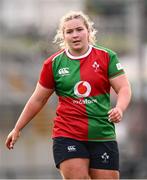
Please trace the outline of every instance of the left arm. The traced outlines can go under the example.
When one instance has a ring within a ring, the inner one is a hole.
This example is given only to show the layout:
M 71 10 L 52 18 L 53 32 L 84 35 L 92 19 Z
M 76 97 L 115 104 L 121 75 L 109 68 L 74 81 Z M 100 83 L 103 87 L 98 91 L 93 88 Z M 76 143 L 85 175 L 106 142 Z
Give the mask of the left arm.
M 124 74 L 122 75 L 121 75 L 115 78 L 110 79 L 110 83 L 112 87 L 113 88 L 117 95 L 117 99 L 116 106 L 113 108 L 108 112 L 109 116 L 109 120 L 112 122 L 117 123 L 121 121 L 123 114 L 123 113 L 127 108 L 130 102 L 131 98 L 131 90 L 129 82 L 125 74 Z

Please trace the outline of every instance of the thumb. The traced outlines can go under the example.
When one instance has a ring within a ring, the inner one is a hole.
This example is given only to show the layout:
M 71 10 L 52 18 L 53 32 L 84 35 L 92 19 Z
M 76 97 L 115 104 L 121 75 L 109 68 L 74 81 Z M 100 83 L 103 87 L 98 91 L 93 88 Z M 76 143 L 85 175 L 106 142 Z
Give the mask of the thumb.
M 109 115 L 113 110 L 114 109 L 110 109 L 108 112 Z

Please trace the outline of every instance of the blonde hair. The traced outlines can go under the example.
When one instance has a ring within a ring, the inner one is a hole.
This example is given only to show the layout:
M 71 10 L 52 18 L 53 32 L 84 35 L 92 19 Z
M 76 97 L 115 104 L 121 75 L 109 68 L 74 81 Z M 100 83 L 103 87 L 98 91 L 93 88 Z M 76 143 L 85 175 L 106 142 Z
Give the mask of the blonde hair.
M 59 45 L 61 49 L 64 49 L 66 46 L 64 39 L 64 35 L 63 37 L 64 31 L 64 23 L 70 20 L 75 19 L 82 19 L 84 23 L 84 24 L 89 32 L 89 43 L 93 45 L 96 43 L 96 32 L 97 32 L 93 26 L 94 24 L 89 18 L 89 17 L 82 12 L 80 11 L 71 11 L 61 18 L 59 25 L 59 29 L 58 27 L 57 32 L 54 38 L 54 41 L 53 42 Z

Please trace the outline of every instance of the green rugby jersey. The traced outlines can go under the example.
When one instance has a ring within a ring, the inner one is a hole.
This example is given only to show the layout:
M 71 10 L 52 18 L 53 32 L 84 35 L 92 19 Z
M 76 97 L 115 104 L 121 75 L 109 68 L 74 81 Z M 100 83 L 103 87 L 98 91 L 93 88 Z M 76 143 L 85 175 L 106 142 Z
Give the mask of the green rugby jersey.
M 67 137 L 79 140 L 90 141 L 103 141 L 114 140 L 116 137 L 114 124 L 108 121 L 108 112 L 110 109 L 110 84 L 109 79 L 120 75 L 125 73 L 117 57 L 116 53 L 108 49 L 98 46 L 91 46 L 90 44 L 88 52 L 81 56 L 77 57 L 71 55 L 66 49 L 58 52 L 47 59 L 44 63 L 40 76 L 39 83 L 44 87 L 50 89 L 54 89 L 59 98 L 59 102 L 56 113 L 58 115 L 55 117 L 54 124 L 53 133 L 52 137 Z

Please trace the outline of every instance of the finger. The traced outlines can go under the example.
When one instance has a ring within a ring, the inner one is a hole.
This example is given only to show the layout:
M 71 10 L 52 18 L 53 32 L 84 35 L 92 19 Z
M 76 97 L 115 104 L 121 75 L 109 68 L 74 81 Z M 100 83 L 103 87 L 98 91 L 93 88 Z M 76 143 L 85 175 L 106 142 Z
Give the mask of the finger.
M 13 149 L 14 145 L 16 141 L 13 137 L 13 139 L 10 137 L 8 137 L 5 143 L 7 148 L 9 149 Z
M 119 111 L 115 108 L 115 110 L 114 108 L 112 112 L 111 110 L 111 114 L 110 112 L 109 116 L 111 119 L 112 117 L 115 118 L 121 115 Z
M 107 121 L 112 122 L 112 119 L 110 118 L 107 119 L 109 120 Z
M 114 108 L 109 111 L 109 116 L 112 116 L 116 114 L 117 112 L 118 111 Z
M 114 109 L 112 109 L 107 113 L 109 114 L 108 119 L 109 122 L 113 122 L 113 113 Z
M 109 116 L 110 119 L 117 119 L 121 118 L 120 114 L 119 113 L 115 113 L 115 114 Z
M 10 145 L 10 149 L 13 149 L 14 147 L 14 143 L 11 143 Z
M 9 149 L 10 149 L 10 145 L 11 139 L 8 138 L 5 143 L 6 147 Z
M 112 120 L 114 123 L 119 123 L 121 120 L 121 118 L 119 117 Z
M 108 111 L 108 114 L 111 114 L 113 111 L 113 109 L 112 109 Z
M 16 141 L 14 138 L 10 144 L 10 149 L 13 149 L 14 147 L 14 143 L 15 145 Z
M 108 121 L 111 122 L 120 122 L 121 118 L 122 117 L 118 114 L 115 114 L 115 115 L 108 117 Z

